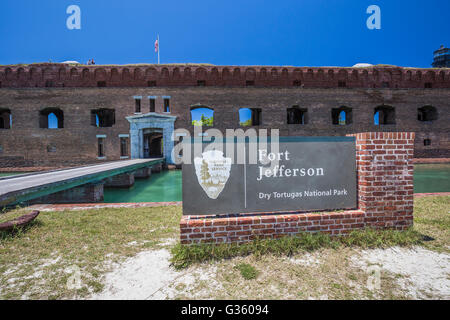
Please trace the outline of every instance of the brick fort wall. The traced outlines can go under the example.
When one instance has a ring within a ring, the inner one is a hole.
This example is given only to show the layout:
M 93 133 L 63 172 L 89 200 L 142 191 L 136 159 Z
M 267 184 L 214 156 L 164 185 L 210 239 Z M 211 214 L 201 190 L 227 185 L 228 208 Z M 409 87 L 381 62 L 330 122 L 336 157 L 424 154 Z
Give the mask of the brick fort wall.
M 191 108 L 208 107 L 214 110 L 214 122 L 212 127 L 221 130 L 242 128 L 239 122 L 239 108 L 259 108 L 261 112 L 261 123 L 255 129 L 280 129 L 280 136 L 341 136 L 362 132 L 415 132 L 415 156 L 421 158 L 450 158 L 450 69 L 428 69 L 376 66 L 367 68 L 307 67 L 261 67 L 194 65 L 87 66 L 43 63 L 27 65 L 0 66 L 0 113 L 3 123 L 9 122 L 9 114 L 12 119 L 10 128 L 0 129 L 0 167 L 41 166 L 64 166 L 94 163 L 121 159 L 119 135 L 130 134 L 130 125 L 125 118 L 135 114 L 135 96 L 142 96 L 141 113 L 148 113 L 150 109 L 149 97 L 155 97 L 155 112 L 164 113 L 164 97 L 170 97 L 170 114 L 176 116 L 175 128 L 186 128 L 193 134 Z M 58 108 L 64 113 L 64 127 L 59 129 L 40 129 L 39 112 L 47 108 Z M 102 108 L 113 109 L 115 113 L 115 123 L 110 127 L 96 127 L 91 124 L 91 110 Z M 381 106 L 389 106 L 395 109 L 394 121 L 388 124 L 374 125 L 374 109 Z M 344 106 L 351 109 L 351 121 L 345 125 L 332 124 L 332 109 Z M 307 122 L 303 124 L 288 124 L 287 109 L 294 106 L 307 110 Z M 436 109 L 436 117 L 429 121 L 418 121 L 418 108 L 430 106 Z M 98 159 L 97 135 L 105 135 L 104 146 L 105 157 Z

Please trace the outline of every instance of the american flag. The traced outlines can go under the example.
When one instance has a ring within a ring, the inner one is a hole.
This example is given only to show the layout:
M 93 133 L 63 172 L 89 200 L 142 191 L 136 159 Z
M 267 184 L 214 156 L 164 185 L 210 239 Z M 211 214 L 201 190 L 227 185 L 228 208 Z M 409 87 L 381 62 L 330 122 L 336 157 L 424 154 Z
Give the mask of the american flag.
M 158 52 L 159 47 L 158 38 L 155 42 L 155 52 Z

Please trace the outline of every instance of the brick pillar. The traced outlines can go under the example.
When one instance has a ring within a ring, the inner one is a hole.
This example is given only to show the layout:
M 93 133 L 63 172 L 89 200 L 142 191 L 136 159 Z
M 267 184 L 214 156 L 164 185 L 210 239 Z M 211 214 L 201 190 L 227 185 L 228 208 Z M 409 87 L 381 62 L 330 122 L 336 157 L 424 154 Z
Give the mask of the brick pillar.
M 152 172 L 154 173 L 158 173 L 162 171 L 162 164 L 160 163 L 153 165 L 151 169 Z
M 359 209 L 365 213 L 365 223 L 367 227 L 405 229 L 413 225 L 413 165 L 412 161 L 414 148 L 414 133 L 396 132 L 373 132 L 371 133 L 362 133 L 351 135 L 356 137 L 356 155 L 357 165 Z
M 96 184 L 88 184 L 65 190 L 51 194 L 29 201 L 28 204 L 42 203 L 49 204 L 79 203 L 92 203 L 103 202 L 104 198 L 104 187 L 102 183 Z
M 151 175 L 151 167 L 145 167 L 147 168 L 142 168 L 135 171 L 134 174 L 134 178 L 137 179 L 145 179 L 150 177 Z
M 135 181 L 133 173 L 123 173 L 125 174 L 120 174 L 107 179 L 106 178 L 105 187 L 120 188 L 127 188 L 133 186 Z

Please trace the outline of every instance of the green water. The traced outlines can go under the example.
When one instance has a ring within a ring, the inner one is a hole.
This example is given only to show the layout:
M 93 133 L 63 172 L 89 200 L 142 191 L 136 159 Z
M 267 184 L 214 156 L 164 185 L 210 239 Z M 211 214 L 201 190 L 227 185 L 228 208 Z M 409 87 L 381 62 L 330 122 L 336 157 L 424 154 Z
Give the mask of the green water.
M 182 200 L 181 177 L 181 170 L 170 170 L 168 171 L 163 171 L 160 173 L 152 173 L 151 177 L 147 179 L 136 179 L 133 187 L 126 189 L 105 188 L 104 193 L 104 203 L 119 203 L 142 202 L 159 202 L 180 201 Z
M 450 192 L 450 164 L 416 164 L 414 167 L 414 192 L 417 193 Z
M 109 203 L 149 202 L 182 201 L 181 178 L 181 170 L 172 170 L 154 174 L 148 179 L 136 180 L 135 185 L 128 189 L 118 189 L 106 188 L 104 194 L 104 202 Z M 414 193 L 420 193 L 445 192 L 450 192 L 450 164 L 419 164 L 414 166 Z
M 23 172 L 3 172 L 5 173 L 0 173 L 0 177 L 11 176 L 25 173 Z

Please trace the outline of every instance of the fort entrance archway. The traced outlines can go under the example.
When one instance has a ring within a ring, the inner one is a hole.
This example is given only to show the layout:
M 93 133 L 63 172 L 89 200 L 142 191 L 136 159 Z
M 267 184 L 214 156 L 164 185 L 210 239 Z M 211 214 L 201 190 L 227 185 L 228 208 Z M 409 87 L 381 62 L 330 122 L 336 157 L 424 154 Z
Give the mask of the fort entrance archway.
M 158 158 L 163 157 L 163 129 L 158 128 L 154 129 L 143 129 L 143 136 L 144 139 L 143 143 L 143 154 L 144 158 Z
M 130 123 L 130 134 L 131 156 L 132 159 L 143 158 L 150 158 L 165 157 L 166 163 L 173 164 L 172 153 L 174 145 L 172 138 L 176 116 L 158 114 L 154 113 L 148 113 L 146 114 L 130 116 L 126 118 Z

